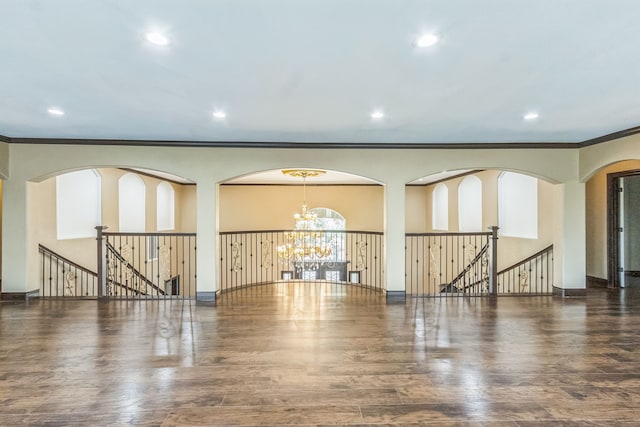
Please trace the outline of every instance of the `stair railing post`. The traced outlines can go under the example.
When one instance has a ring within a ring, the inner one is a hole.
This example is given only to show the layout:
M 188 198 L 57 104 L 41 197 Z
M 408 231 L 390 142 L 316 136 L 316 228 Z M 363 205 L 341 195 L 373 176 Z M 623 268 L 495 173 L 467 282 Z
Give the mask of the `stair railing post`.
M 499 226 L 491 226 L 491 265 L 490 277 L 489 288 L 489 292 L 491 296 L 497 296 L 497 289 L 498 285 L 497 278 L 498 271 L 497 266 L 497 261 L 498 255 L 497 251 L 498 233 Z
M 106 284 L 105 270 L 104 245 L 104 241 L 103 232 L 109 227 L 105 226 L 96 226 L 95 228 L 97 231 L 97 269 L 98 291 L 98 297 L 107 297 Z

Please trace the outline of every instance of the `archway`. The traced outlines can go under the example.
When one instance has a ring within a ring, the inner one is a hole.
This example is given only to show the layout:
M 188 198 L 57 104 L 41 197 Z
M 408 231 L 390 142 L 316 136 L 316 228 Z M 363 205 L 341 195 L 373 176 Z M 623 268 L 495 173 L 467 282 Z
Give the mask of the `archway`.
M 586 248 L 588 285 L 592 287 L 623 287 L 629 284 L 635 284 L 640 273 L 640 255 L 636 242 L 638 242 L 638 223 L 636 214 L 640 197 L 638 186 L 640 179 L 640 160 L 622 160 L 602 167 L 592 174 L 586 184 L 586 235 L 587 243 Z
M 536 295 L 553 293 L 554 266 L 552 253 L 560 208 L 554 203 L 557 186 L 538 178 L 516 172 L 493 169 L 468 169 L 437 174 L 416 179 L 406 186 L 406 294 L 412 296 L 451 296 L 501 294 Z M 491 227 L 498 227 L 494 236 Z M 490 277 L 495 269 L 495 278 Z M 491 264 L 495 257 L 495 267 Z
M 220 266 L 220 291 L 224 292 L 245 287 L 289 281 L 312 282 L 317 281 L 364 286 L 382 290 L 382 244 L 384 224 L 383 186 L 368 179 L 342 172 L 321 170 L 322 174 L 317 178 L 301 179 L 285 175 L 278 169 L 251 174 L 226 181 L 220 184 L 218 193 Z M 306 171 L 310 169 L 300 168 L 293 170 Z
M 32 283 L 38 283 L 40 297 L 72 297 L 94 298 L 101 296 L 125 298 L 194 297 L 196 292 L 195 271 L 195 184 L 187 180 L 167 173 L 116 167 L 100 167 L 63 172 L 28 184 L 28 225 L 32 231 L 29 242 L 30 251 L 41 256 L 34 264 Z M 171 188 L 174 223 L 168 228 L 165 223 L 164 230 L 157 221 L 161 206 L 157 202 L 158 186 Z M 140 208 L 133 224 L 125 225 L 133 208 L 134 201 Z M 96 245 L 96 226 L 101 226 L 102 245 Z M 128 182 L 136 183 L 136 192 L 129 191 Z M 102 272 L 105 284 L 98 278 Z

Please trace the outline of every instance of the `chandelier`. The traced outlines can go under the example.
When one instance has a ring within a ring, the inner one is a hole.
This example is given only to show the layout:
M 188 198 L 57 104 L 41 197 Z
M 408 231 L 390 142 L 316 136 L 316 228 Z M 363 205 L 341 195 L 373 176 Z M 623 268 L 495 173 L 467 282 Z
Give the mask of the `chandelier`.
M 323 175 L 327 172 L 323 170 L 309 170 L 289 169 L 282 171 L 283 175 L 303 178 L 303 204 L 300 212 L 294 214 L 295 226 L 293 230 L 284 232 L 284 244 L 277 247 L 278 258 L 291 268 L 295 268 L 298 272 L 306 270 L 316 270 L 332 256 L 332 242 L 327 240 L 324 232 L 316 214 L 310 211 L 306 203 L 306 178 Z

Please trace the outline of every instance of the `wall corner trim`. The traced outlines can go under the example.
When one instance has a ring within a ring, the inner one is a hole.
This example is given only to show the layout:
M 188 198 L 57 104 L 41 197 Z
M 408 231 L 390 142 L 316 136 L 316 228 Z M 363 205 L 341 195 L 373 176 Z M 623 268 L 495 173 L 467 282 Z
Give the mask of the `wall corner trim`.
M 559 288 L 555 286 L 553 288 L 553 296 L 558 296 L 563 298 L 580 297 L 587 297 L 587 288 Z
M 607 279 L 587 275 L 586 278 L 586 285 L 587 289 L 605 289 L 609 287 L 609 284 Z
M 400 303 L 404 304 L 406 300 L 406 292 L 404 291 L 386 291 L 386 300 L 387 304 Z
M 38 298 L 40 291 L 38 290 L 33 290 L 26 292 L 3 292 L 0 297 L 0 299 L 4 300 L 21 301 L 25 301 L 31 298 Z
M 196 301 L 197 303 L 202 302 L 215 302 L 217 297 L 217 293 L 214 291 L 202 291 L 200 292 L 196 292 Z

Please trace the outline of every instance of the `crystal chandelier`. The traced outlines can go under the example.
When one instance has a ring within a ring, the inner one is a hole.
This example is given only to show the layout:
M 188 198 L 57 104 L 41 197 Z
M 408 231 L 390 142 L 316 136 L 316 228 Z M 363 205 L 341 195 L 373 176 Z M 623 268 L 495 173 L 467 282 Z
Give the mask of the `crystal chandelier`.
M 309 177 L 315 177 L 326 173 L 326 171 L 320 170 L 295 170 L 282 170 L 283 174 L 295 177 L 301 177 L 303 180 L 303 201 L 301 212 L 294 214 L 295 224 L 294 230 L 285 232 L 284 237 L 285 243 L 277 247 L 278 258 L 290 267 L 295 268 L 298 272 L 306 270 L 315 270 L 332 256 L 332 243 L 327 241 L 321 225 L 316 214 L 310 211 L 306 203 L 306 179 Z

